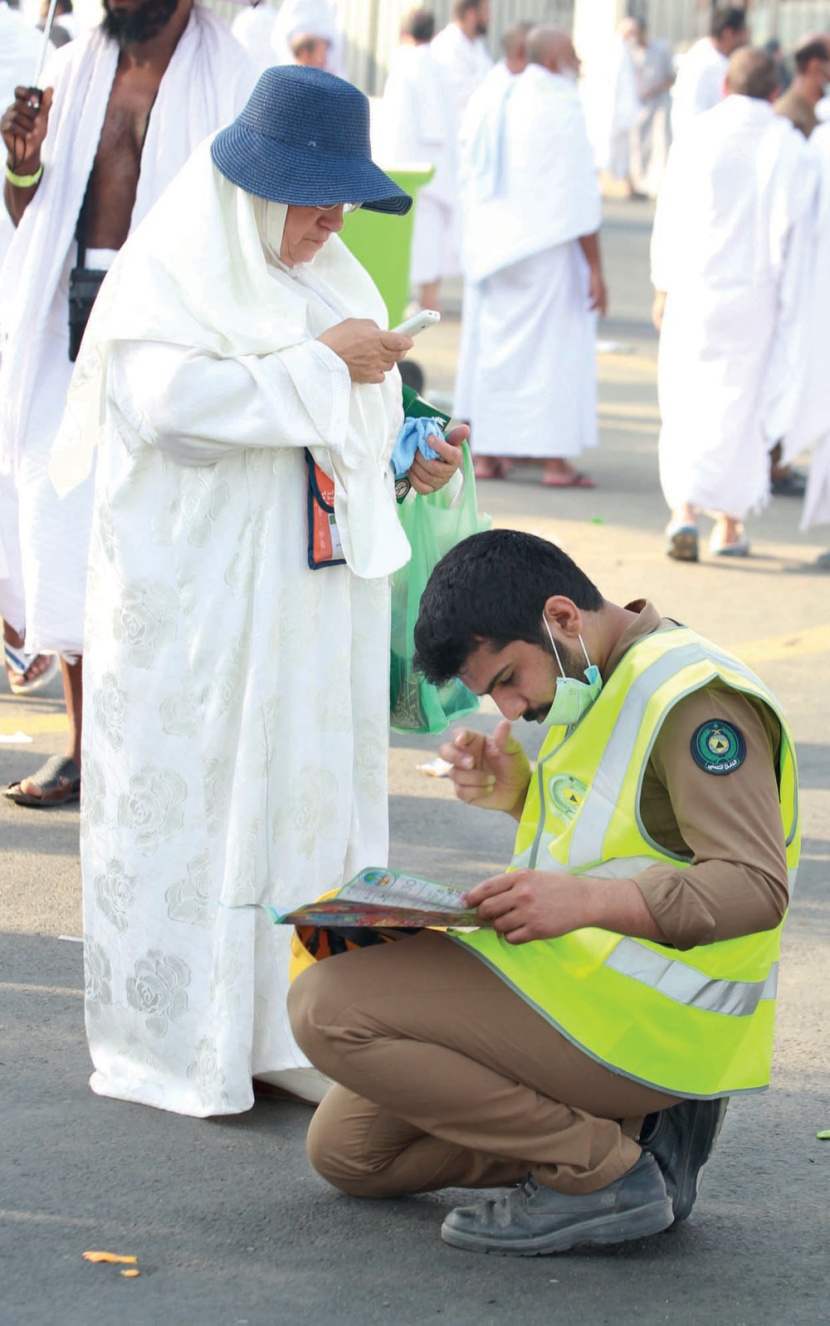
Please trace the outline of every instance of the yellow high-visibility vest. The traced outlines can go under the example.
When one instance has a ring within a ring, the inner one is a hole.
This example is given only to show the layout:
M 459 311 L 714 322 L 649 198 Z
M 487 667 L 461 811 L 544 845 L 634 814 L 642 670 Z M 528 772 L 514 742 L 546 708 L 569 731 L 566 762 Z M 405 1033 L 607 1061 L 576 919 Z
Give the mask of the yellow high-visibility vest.
M 594 928 L 583 928 L 562 937 L 512 945 L 492 929 L 451 935 L 479 956 L 561 1033 L 611 1070 L 675 1095 L 713 1097 L 763 1089 L 769 1082 L 781 925 L 773 930 L 683 950 Z M 667 714 L 686 695 L 717 681 L 764 702 L 780 720 L 779 794 L 791 890 L 794 884 L 800 846 L 796 763 L 792 736 L 775 700 L 757 676 L 740 661 L 684 627 L 644 636 L 624 655 L 593 706 L 574 729 L 552 729 L 544 745 L 527 796 L 511 867 L 626 879 L 659 861 L 687 868 L 690 861 L 671 855 L 650 839 L 640 816 L 640 789 L 654 741 Z

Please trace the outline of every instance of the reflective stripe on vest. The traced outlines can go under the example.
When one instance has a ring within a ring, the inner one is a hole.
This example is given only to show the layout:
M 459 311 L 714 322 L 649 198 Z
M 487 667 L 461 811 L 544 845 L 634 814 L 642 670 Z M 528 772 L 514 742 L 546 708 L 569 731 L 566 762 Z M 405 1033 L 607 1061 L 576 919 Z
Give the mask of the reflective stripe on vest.
M 778 962 L 774 963 L 764 981 L 750 982 L 718 980 L 686 964 L 669 958 L 646 947 L 630 937 L 624 937 L 605 961 L 605 966 L 659 991 L 663 995 L 681 1004 L 729 1016 L 744 1017 L 752 1014 L 762 999 L 775 1000 L 778 980 Z
M 769 1082 L 780 928 L 686 950 L 588 927 L 554 939 L 512 946 L 491 929 L 453 937 L 474 952 L 571 1041 L 615 1071 L 673 1094 L 704 1097 L 761 1089 Z M 646 636 L 624 655 L 594 706 L 576 728 L 551 731 L 543 748 L 519 828 L 512 866 L 596 877 L 629 878 L 660 862 L 681 870 L 690 864 L 652 842 L 639 816 L 642 785 L 655 740 L 669 711 L 688 694 L 715 681 L 760 700 L 774 711 L 781 725 L 779 796 L 791 886 L 800 854 L 795 759 L 787 723 L 765 686 L 744 664 L 682 627 Z

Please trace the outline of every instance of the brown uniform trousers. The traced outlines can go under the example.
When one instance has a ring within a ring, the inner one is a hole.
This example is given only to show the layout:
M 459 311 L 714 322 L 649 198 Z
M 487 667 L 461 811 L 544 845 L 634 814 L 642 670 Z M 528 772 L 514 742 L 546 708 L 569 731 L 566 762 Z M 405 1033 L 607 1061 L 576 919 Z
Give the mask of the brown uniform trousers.
M 454 1186 L 475 1188 L 520 1183 L 530 1172 L 540 1183 L 566 1193 L 587 1193 L 603 1187 L 630 1169 L 641 1153 L 635 1141 L 643 1115 L 673 1105 L 676 1099 L 608 1071 L 565 1039 L 480 960 L 440 933 L 426 931 L 397 943 L 355 951 L 322 961 L 297 978 L 289 994 L 289 1011 L 296 1040 L 316 1066 L 337 1080 L 312 1119 L 307 1142 L 310 1162 L 333 1186 L 358 1197 L 387 1197 Z

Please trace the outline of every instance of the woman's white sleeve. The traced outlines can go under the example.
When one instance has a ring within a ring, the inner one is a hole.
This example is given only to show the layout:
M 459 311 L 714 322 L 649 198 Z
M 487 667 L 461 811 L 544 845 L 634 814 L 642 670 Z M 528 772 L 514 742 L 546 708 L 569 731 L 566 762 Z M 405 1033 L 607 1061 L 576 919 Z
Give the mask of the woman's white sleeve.
M 274 354 L 222 359 L 177 345 L 148 342 L 124 342 L 117 345 L 111 356 L 109 388 L 111 402 L 143 440 L 184 464 L 211 464 L 241 448 L 320 447 L 340 451 L 345 444 L 349 420 L 351 380 L 346 364 L 322 342 L 310 340 Z

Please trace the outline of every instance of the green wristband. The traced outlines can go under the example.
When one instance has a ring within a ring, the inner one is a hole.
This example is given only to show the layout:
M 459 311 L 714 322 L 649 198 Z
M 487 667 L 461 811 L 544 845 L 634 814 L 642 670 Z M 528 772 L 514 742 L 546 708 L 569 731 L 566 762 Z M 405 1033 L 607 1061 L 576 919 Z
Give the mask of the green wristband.
M 28 188 L 32 187 L 38 183 L 43 173 L 43 164 L 41 164 L 33 175 L 26 176 L 22 176 L 15 173 L 7 163 L 5 170 L 7 180 L 14 186 L 20 188 Z

